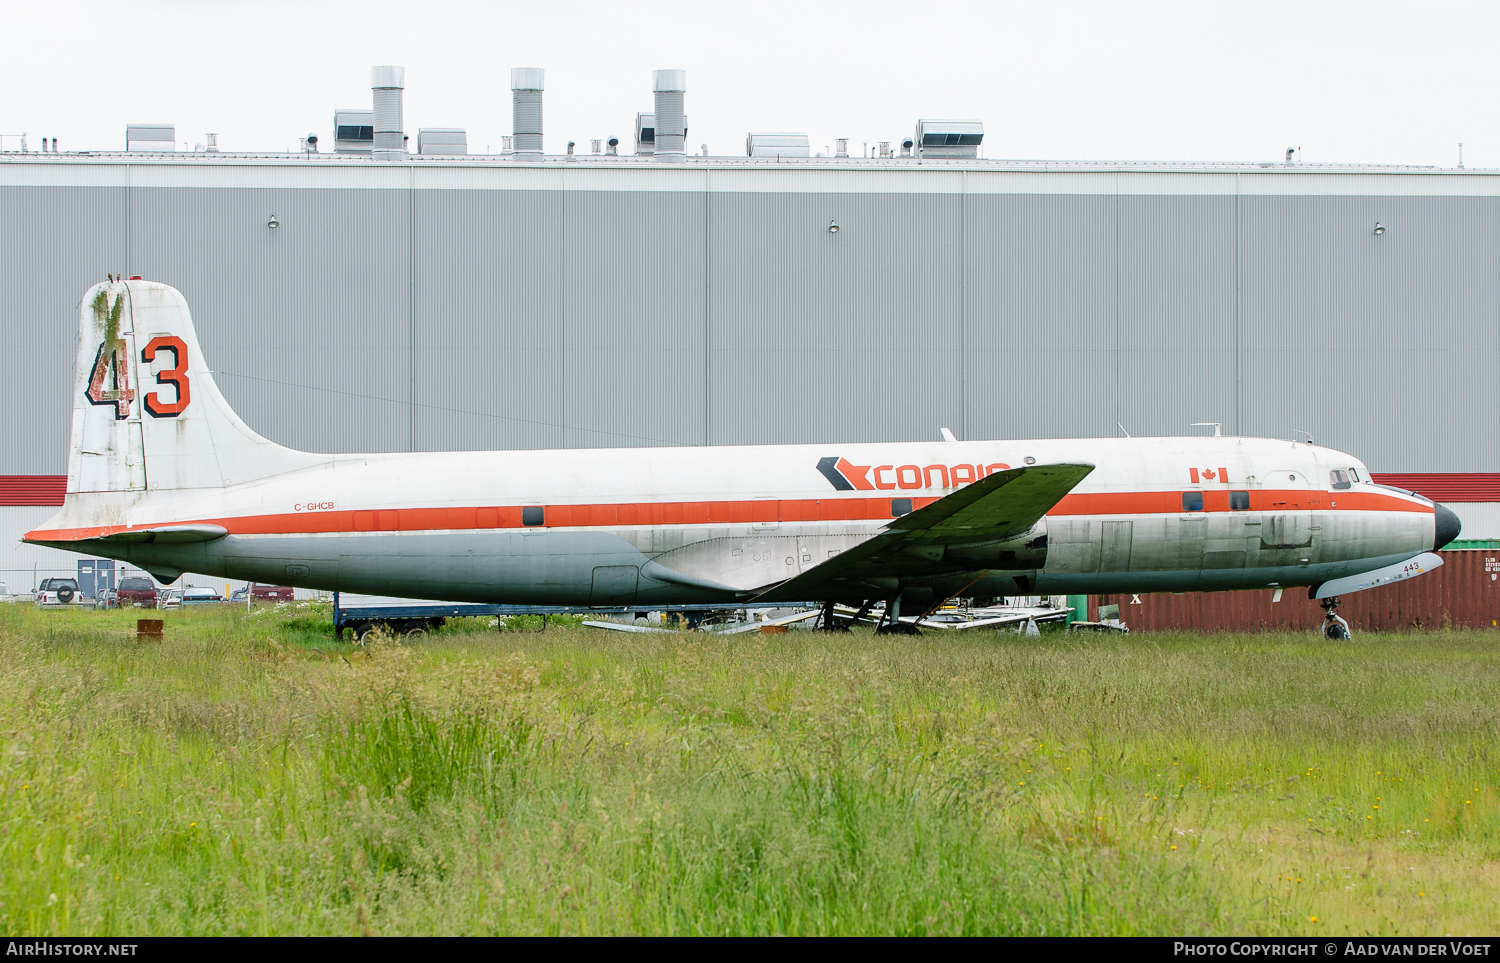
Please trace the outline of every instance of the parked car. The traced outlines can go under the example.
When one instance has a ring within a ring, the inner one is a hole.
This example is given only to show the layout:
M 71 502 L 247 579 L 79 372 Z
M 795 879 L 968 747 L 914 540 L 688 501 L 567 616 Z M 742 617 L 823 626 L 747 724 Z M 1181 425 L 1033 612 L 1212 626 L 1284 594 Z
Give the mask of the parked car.
M 294 587 L 286 586 L 263 585 L 258 583 L 253 585 L 253 600 L 258 601 L 291 601 L 294 597 Z M 231 595 L 231 600 L 241 602 L 245 601 L 245 586 L 233 591 Z
M 180 608 L 182 604 L 183 590 L 179 588 L 169 588 L 159 590 L 157 602 L 157 608 L 167 610 Z
M 82 598 L 78 583 L 75 578 L 65 578 L 51 577 L 43 580 L 36 593 L 36 606 L 41 607 L 64 607 L 77 605 Z
M 137 576 L 122 578 L 114 594 L 118 607 L 157 608 L 158 592 L 155 584 L 150 578 Z
M 181 591 L 181 603 L 184 605 L 221 603 L 225 601 L 224 597 L 210 587 L 200 586 L 185 586 Z

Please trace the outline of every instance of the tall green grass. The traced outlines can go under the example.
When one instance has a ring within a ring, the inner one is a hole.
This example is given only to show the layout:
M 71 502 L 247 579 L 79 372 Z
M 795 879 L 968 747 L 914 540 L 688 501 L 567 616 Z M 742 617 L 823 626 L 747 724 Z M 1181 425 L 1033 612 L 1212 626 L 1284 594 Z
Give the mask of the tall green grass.
M 775 636 L 629 635 L 530 625 L 503 632 L 469 622 L 411 647 L 387 642 L 363 650 L 333 642 L 325 610 L 168 612 L 165 641 L 138 645 L 131 613 L 55 612 L 0 606 L 0 924 L 10 933 L 1468 933 L 1500 930 L 1499 662 L 1493 633 L 1438 632 L 1364 637 L 1343 645 L 1295 635 L 1093 637 L 929 634 L 919 639 L 797 632 Z

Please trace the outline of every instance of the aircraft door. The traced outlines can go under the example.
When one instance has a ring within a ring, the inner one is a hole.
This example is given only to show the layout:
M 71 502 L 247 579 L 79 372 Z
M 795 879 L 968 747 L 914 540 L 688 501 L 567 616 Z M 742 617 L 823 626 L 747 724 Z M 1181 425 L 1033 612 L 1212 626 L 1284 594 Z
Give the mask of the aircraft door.
M 1097 570 L 1101 573 L 1124 573 L 1130 570 L 1133 529 L 1133 521 L 1102 521 L 1102 536 L 1100 562 Z
M 1262 481 L 1262 504 L 1261 549 L 1266 550 L 1282 550 L 1310 547 L 1312 542 L 1313 524 L 1312 510 L 1315 497 L 1309 476 L 1302 470 L 1277 470 L 1266 473 Z

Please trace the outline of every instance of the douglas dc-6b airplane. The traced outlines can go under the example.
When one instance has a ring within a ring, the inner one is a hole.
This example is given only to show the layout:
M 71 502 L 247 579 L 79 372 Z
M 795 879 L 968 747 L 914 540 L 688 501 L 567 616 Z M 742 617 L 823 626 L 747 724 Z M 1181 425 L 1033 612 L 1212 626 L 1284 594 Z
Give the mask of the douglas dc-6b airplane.
M 134 279 L 97 284 L 82 301 L 67 494 L 63 510 L 24 541 L 128 561 L 169 582 L 186 571 L 268 583 L 454 601 L 555 605 L 747 604 L 886 600 L 888 613 L 926 611 L 949 597 L 1306 587 L 1324 599 L 1419 574 L 1442 562 L 1433 552 L 1459 535 L 1456 515 L 1418 495 L 1373 483 L 1360 460 L 1335 450 L 1280 440 L 1222 437 L 985 441 L 902 443 L 327 455 L 292 451 L 257 435 L 231 410 L 214 383 L 182 295 L 167 285 Z

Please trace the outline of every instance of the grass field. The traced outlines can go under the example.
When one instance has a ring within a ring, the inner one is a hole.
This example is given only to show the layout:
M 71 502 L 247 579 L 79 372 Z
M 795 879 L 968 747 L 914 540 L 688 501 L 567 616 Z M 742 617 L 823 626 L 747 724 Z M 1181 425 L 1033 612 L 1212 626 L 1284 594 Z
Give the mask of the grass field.
M 0 605 L 0 928 L 11 934 L 544 933 L 1492 934 L 1500 931 L 1500 635 L 1459 631 L 1361 637 L 1346 645 L 1291 635 L 1094 637 L 981 635 L 900 638 L 796 632 L 775 636 L 629 635 L 570 628 L 459 626 L 417 645 L 378 644 L 364 651 L 332 642 L 325 610 L 168 612 L 165 642 L 136 644 L 133 613 L 53 612 Z

